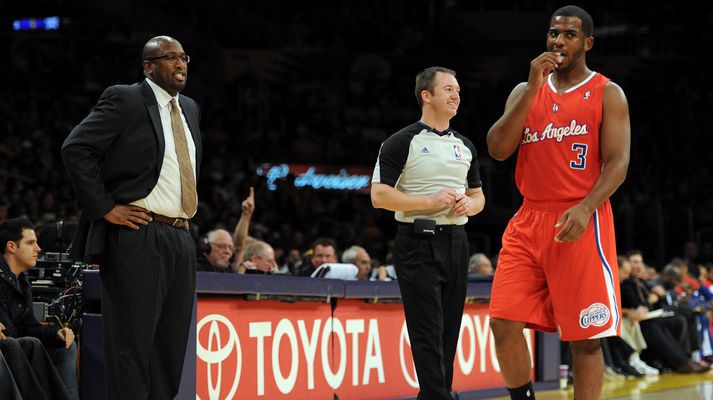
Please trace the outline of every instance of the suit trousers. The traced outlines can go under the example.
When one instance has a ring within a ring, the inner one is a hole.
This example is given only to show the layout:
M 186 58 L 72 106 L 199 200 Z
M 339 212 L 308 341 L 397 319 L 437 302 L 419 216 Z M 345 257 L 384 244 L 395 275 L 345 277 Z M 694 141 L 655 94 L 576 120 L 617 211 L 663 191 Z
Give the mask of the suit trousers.
M 110 399 L 173 399 L 178 392 L 189 331 L 195 290 L 195 273 L 196 257 L 195 244 L 188 231 L 157 222 L 152 222 L 136 231 L 122 226 L 111 226 L 107 236 L 107 260 L 100 270 L 102 285 L 102 326 L 104 338 L 107 385 L 107 394 Z
M 405 317 L 420 389 L 418 399 L 439 400 L 451 399 L 450 394 L 453 376 L 453 365 L 460 329 L 467 285 L 467 275 L 469 252 L 467 236 L 462 226 L 438 226 L 434 235 L 426 236 L 414 233 L 412 224 L 399 224 L 393 250 L 395 267 L 405 313 Z
M 685 318 L 680 315 L 670 317 L 664 318 L 656 318 L 640 321 L 641 329 L 647 344 L 647 349 L 642 352 L 643 359 L 651 361 L 657 360 L 663 362 L 666 366 L 676 368 L 688 363 L 689 357 L 687 350 L 689 336 Z

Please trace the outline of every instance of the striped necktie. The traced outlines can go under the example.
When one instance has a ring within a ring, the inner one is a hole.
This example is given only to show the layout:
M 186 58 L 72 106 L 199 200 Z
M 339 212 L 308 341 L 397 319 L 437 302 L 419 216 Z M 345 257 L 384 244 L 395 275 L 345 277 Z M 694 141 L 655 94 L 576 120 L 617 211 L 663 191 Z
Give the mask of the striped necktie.
M 181 193 L 181 205 L 182 209 L 189 218 L 193 216 L 197 209 L 197 198 L 195 177 L 190 159 L 187 141 L 180 113 L 175 99 L 170 100 L 171 110 L 171 124 L 180 173 Z

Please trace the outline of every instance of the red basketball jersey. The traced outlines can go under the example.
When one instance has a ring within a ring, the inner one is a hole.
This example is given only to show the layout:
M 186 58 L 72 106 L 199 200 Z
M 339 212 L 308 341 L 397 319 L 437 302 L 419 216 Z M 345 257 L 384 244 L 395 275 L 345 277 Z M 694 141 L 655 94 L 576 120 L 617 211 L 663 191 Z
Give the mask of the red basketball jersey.
M 600 175 L 602 167 L 599 143 L 602 117 L 602 100 L 604 87 L 609 79 L 599 73 L 593 72 L 585 80 L 561 94 L 556 93 L 551 74 L 544 85 L 539 89 L 526 119 L 519 151 L 515 178 L 519 190 L 526 199 L 537 202 L 566 202 L 582 199 L 589 193 Z

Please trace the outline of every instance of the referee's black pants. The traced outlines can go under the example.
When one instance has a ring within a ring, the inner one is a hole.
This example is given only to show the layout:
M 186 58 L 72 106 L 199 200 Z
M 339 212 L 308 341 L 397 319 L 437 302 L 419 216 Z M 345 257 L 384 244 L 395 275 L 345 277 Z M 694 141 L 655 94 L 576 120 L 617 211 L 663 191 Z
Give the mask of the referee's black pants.
M 466 292 L 469 252 L 467 236 L 463 226 L 437 226 L 435 235 L 426 236 L 414 234 L 412 225 L 399 223 L 393 251 L 395 267 L 402 298 L 410 341 L 420 389 L 417 399 L 424 400 L 451 399 L 450 394 L 453 376 L 453 365 L 459 334 Z
M 112 226 L 108 232 L 106 264 L 100 270 L 102 281 L 102 322 L 108 399 L 119 400 L 173 399 L 178 392 L 191 320 L 195 285 L 196 252 L 194 243 L 188 231 L 157 222 L 152 222 L 136 231 L 126 227 Z

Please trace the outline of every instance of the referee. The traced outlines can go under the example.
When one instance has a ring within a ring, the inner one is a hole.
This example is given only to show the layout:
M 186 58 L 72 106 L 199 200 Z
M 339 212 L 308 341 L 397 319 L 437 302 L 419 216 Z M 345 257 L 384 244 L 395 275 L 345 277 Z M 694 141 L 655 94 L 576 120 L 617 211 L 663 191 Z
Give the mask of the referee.
M 381 146 L 372 181 L 371 197 L 373 206 L 394 211 L 398 226 L 393 251 L 394 259 L 420 390 L 418 399 L 450 399 L 454 359 L 465 298 L 469 257 L 468 239 L 464 229 L 469 217 L 482 211 L 485 201 L 482 191 L 475 147 L 470 140 L 450 128 L 449 121 L 456 115 L 460 100 L 460 89 L 453 70 L 440 67 L 430 67 L 416 75 L 415 96 L 423 112 L 419 121 L 402 129 L 388 138 Z

